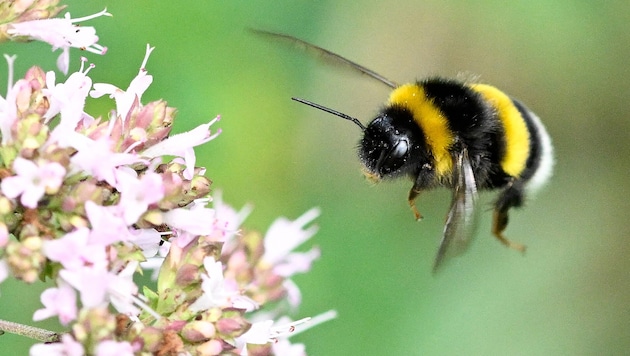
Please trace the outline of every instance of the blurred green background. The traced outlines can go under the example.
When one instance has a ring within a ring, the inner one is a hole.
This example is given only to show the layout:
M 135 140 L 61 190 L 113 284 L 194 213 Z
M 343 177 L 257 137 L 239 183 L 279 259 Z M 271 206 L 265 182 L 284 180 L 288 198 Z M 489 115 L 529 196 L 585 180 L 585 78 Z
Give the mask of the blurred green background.
M 80 54 L 98 66 L 89 73 L 95 82 L 106 81 L 125 88 L 138 71 L 147 43 L 157 47 L 146 67 L 155 78 L 143 101 L 164 98 L 179 111 L 174 130 L 184 131 L 221 113 L 222 136 L 200 149 L 198 163 L 206 167 L 216 189 L 221 189 L 225 200 L 238 207 L 251 201 L 256 207 L 245 226 L 263 230 L 280 214 L 294 219 L 312 206 L 321 206 L 320 231 L 311 241 L 322 248 L 322 257 L 310 273 L 295 278 L 303 293 L 303 303 L 295 318 L 314 315 L 332 308 L 339 311 L 339 318 L 292 338 L 305 344 L 310 355 L 349 355 L 626 354 L 630 348 L 630 273 L 628 211 L 630 128 L 627 106 L 630 90 L 630 2 L 618 1 L 388 1 L 349 2 L 292 0 L 176 2 L 172 1 L 66 1 L 74 17 L 88 15 L 106 7 L 115 17 L 95 19 L 83 25 L 97 27 L 101 44 L 110 47 L 106 57 L 72 51 L 71 70 L 78 68 Z M 385 87 L 365 77 L 322 63 L 300 50 L 249 34 L 248 27 L 279 31 L 303 38 L 350 58 L 400 83 L 432 75 L 477 77 L 522 100 L 542 118 L 554 140 L 557 157 L 555 177 L 547 188 L 523 210 L 513 213 L 507 236 L 529 246 L 526 257 L 505 248 L 490 236 L 490 193 L 482 196 L 484 214 L 474 243 L 466 255 L 454 260 L 436 277 L 430 272 L 451 195 L 445 189 L 425 194 L 418 202 L 426 220 L 415 223 L 405 201 L 411 182 L 400 181 L 371 186 L 362 178 L 355 151 L 360 133 L 353 125 L 288 100 L 292 96 L 305 97 L 368 121 L 389 94 Z M 28 322 L 39 302 L 31 290 L 9 280 L 1 285 L 0 318 Z M 34 43 L 25 45 L 5 45 L 3 52 L 18 53 L 17 75 L 36 62 L 53 69 L 56 56 L 47 45 Z M 25 354 L 31 342 L 9 335 L 0 337 L 0 353 Z M 88 112 L 105 114 L 111 105 L 107 100 L 89 101 Z

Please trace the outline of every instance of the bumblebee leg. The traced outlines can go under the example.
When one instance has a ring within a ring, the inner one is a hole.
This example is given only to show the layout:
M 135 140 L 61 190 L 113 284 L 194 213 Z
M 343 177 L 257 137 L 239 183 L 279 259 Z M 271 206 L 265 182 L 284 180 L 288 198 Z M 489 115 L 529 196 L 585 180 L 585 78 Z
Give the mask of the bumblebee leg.
M 408 199 L 409 206 L 414 214 L 415 219 L 418 221 L 422 219 L 423 218 L 416 206 L 415 201 L 421 192 L 421 190 L 417 189 L 413 186 L 409 192 Z
M 508 212 L 511 207 L 520 207 L 523 202 L 523 189 L 522 185 L 515 182 L 513 182 L 503 191 L 496 202 L 493 217 L 492 233 L 498 240 L 506 246 L 524 253 L 526 249 L 526 246 L 509 240 L 503 233 L 507 226 L 509 219 Z

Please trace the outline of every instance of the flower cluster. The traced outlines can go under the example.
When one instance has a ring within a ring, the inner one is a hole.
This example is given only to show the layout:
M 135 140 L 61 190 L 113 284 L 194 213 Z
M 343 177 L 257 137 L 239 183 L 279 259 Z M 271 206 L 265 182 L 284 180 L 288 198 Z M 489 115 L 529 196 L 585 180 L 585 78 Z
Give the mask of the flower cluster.
M 185 133 L 171 134 L 175 111 L 162 100 L 142 103 L 142 95 L 154 79 L 145 69 L 152 49 L 149 45 L 138 74 L 125 90 L 106 83 L 93 83 L 88 74 L 93 68 L 84 57 L 79 70 L 60 82 L 54 72 L 32 67 L 23 78 L 13 82 L 13 57 L 5 56 L 9 64 L 9 83 L 5 97 L 0 97 L 0 282 L 10 275 L 29 284 L 39 279 L 52 279 L 55 285 L 41 293 L 42 308 L 34 312 L 34 321 L 55 317 L 70 331 L 56 338 L 54 343 L 38 344 L 31 349 L 31 355 L 179 354 L 228 355 L 304 354 L 304 345 L 291 345 L 285 337 L 296 331 L 335 317 L 334 311 L 293 322 L 280 316 L 300 304 L 300 291 L 290 278 L 297 273 L 307 272 L 320 253 L 316 247 L 306 252 L 292 252 L 317 231 L 309 225 L 320 213 L 315 208 L 293 221 L 282 217 L 273 223 L 265 235 L 240 228 L 250 208 L 238 212 L 222 202 L 219 194 L 210 195 L 211 181 L 204 176 L 206 169 L 196 166 L 194 147 L 212 141 L 221 131 L 212 129 L 219 116 Z M 0 19 L 6 19 L 0 27 L 0 38 L 42 40 L 64 50 L 58 62 L 61 71 L 67 70 L 70 46 L 104 54 L 93 29 L 73 24 L 96 16 L 108 15 L 106 11 L 82 19 L 40 19 L 60 12 L 57 2 L 41 0 L 0 5 Z M 89 115 L 84 110 L 86 100 L 108 95 L 116 106 L 106 119 Z M 156 287 L 139 289 L 132 277 L 144 270 L 155 270 Z

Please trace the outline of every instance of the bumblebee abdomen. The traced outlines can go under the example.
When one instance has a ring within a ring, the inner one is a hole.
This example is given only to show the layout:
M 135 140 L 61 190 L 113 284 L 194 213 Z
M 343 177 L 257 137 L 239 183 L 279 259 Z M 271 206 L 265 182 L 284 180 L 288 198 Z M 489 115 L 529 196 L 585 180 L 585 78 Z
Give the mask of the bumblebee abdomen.
M 514 104 L 513 100 L 501 91 L 493 86 L 482 84 L 472 84 L 470 87 L 481 94 L 486 102 L 495 110 L 494 116 L 499 120 L 503 130 L 503 134 L 502 138 L 505 146 L 500 162 L 503 172 L 512 177 L 519 177 L 526 167 L 527 160 L 530 155 L 530 134 L 523 116 Z
M 543 186 L 552 175 L 554 160 L 553 148 L 550 137 L 538 116 L 528 109 L 519 101 L 512 99 L 515 106 L 521 114 L 529 132 L 529 154 L 525 168 L 520 174 L 520 178 L 526 181 L 525 187 L 530 191 L 534 191 Z
M 473 90 L 480 92 L 486 101 L 494 109 L 495 114 L 503 129 L 502 141 L 505 147 L 500 163 L 502 171 L 508 177 L 522 181 L 526 188 L 536 189 L 545 183 L 551 175 L 553 163 L 553 150 L 550 138 L 544 126 L 538 117 L 523 104 L 517 100 L 508 96 L 498 89 L 492 86 L 483 84 L 471 84 Z M 497 185 L 502 186 L 500 178 Z

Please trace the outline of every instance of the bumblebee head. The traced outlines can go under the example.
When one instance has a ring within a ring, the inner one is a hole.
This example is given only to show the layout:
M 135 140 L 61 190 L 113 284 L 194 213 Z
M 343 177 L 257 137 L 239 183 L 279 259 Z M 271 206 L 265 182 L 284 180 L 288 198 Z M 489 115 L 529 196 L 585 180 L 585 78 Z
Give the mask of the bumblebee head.
M 408 113 L 403 109 L 392 107 L 388 107 L 379 114 L 364 130 L 364 136 L 359 145 L 359 157 L 365 167 L 365 173 L 371 180 L 382 178 L 392 178 L 413 173 L 420 160 L 423 151 L 421 143 L 422 135 L 418 132 L 418 127 Z
M 399 175 L 409 160 L 411 141 L 409 133 L 394 126 L 390 116 L 383 114 L 374 119 L 367 127 L 364 133 L 364 138 L 360 141 L 359 152 L 359 156 L 365 167 L 365 173 L 368 178 L 375 180 L 386 177 L 394 177 Z

